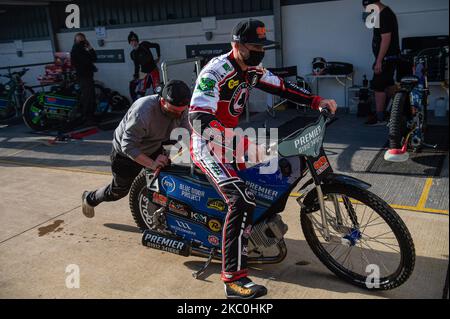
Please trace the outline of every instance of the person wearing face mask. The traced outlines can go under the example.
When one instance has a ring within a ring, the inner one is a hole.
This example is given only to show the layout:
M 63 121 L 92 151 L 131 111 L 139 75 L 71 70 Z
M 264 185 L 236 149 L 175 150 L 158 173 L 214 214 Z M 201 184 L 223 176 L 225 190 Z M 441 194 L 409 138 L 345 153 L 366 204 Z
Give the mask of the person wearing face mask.
M 212 59 L 202 70 L 197 79 L 189 110 L 189 121 L 192 127 L 191 142 L 191 156 L 195 164 L 205 173 L 209 180 L 226 202 L 228 206 L 222 233 L 222 269 L 221 278 L 224 282 L 226 298 L 249 299 L 264 296 L 268 292 L 264 286 L 255 284 L 248 278 L 247 259 L 247 248 L 248 238 L 251 231 L 252 213 L 255 206 L 255 198 L 251 191 L 238 176 L 235 165 L 224 160 L 218 160 L 223 157 L 217 153 L 228 147 L 223 144 L 218 148 L 208 139 L 201 136 L 206 129 L 211 129 L 223 135 L 226 128 L 234 128 L 238 125 L 239 117 L 246 107 L 251 89 L 255 88 L 310 106 L 314 109 L 327 108 L 334 114 L 337 102 L 312 95 L 309 91 L 274 75 L 260 65 L 264 57 L 264 46 L 275 43 L 266 39 L 266 31 L 264 23 L 258 20 L 248 19 L 237 24 L 233 30 L 231 39 L 232 51 L 228 53 Z M 248 145 L 248 141 L 244 139 L 243 143 Z
M 85 118 L 85 124 L 88 125 L 95 123 L 94 115 L 96 106 L 95 101 L 94 73 L 98 70 L 94 64 L 97 58 L 96 53 L 88 41 L 83 33 L 77 33 L 74 38 L 74 44 L 71 51 L 71 61 L 74 66 L 80 88 L 80 103 L 82 107 L 82 111 Z
M 189 88 L 183 81 L 171 80 L 163 88 L 161 96 L 157 94 L 141 98 L 134 102 L 116 129 L 112 143 L 111 164 L 113 179 L 110 184 L 94 191 L 84 191 L 82 195 L 82 213 L 89 218 L 94 217 L 94 208 L 102 202 L 107 202 L 119 200 L 127 195 L 134 179 L 144 167 L 153 170 L 166 166 L 170 160 L 163 153 L 162 143 L 168 140 L 173 129 L 180 127 L 190 129 L 188 121 L 187 110 L 191 96 L 191 92 Z

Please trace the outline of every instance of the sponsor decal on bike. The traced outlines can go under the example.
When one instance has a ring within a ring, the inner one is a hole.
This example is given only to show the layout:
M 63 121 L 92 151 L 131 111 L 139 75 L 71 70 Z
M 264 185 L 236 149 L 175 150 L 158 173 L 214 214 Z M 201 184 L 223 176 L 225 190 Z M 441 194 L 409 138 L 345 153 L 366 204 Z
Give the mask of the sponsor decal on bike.
M 321 156 L 317 161 L 313 163 L 313 165 L 316 171 L 316 174 L 319 175 L 323 173 L 326 169 L 330 167 L 330 165 L 325 156 Z
M 146 230 L 143 235 L 142 242 L 145 246 L 156 249 L 185 256 L 189 256 L 189 245 L 184 241 L 158 234 L 149 230 Z
M 200 190 L 184 184 L 180 184 L 179 186 L 181 190 L 181 196 L 182 196 L 190 200 L 199 202 L 205 196 L 205 192 Z
M 274 201 L 278 196 L 278 191 L 268 188 L 259 185 L 255 183 L 246 181 L 246 186 L 249 187 L 253 194 L 260 198 L 265 199 L 269 201 Z M 254 195 L 253 198 L 254 200 Z
M 154 192 L 152 197 L 152 201 L 156 204 L 163 206 L 166 206 L 168 200 L 166 196 L 163 195 L 156 192 Z
M 183 221 L 177 220 L 175 220 L 176 225 L 170 225 L 170 227 L 177 231 L 182 232 L 188 234 L 192 236 L 197 236 L 197 233 L 193 231 L 188 223 Z
M 214 232 L 220 232 L 220 231 L 222 227 L 221 223 L 218 220 L 212 219 L 208 222 L 209 229 L 213 231 Z
M 191 212 L 191 219 L 202 224 L 206 225 L 208 219 L 206 215 L 201 214 L 197 212 Z
M 176 224 L 180 227 L 184 229 L 191 230 L 192 230 L 189 225 L 188 223 L 177 220 L 176 219 Z
M 161 181 L 162 188 L 168 193 L 175 191 L 176 185 L 172 178 L 169 176 L 164 176 Z
M 169 203 L 169 209 L 170 211 L 183 216 L 189 216 L 189 213 L 187 209 L 186 210 L 186 206 L 173 200 L 170 200 Z
M 213 245 L 215 246 L 219 246 L 219 239 L 218 237 L 213 235 L 209 235 L 208 238 L 208 242 Z
M 226 210 L 226 205 L 224 201 L 220 199 L 208 199 L 207 205 L 207 209 L 208 208 L 216 210 L 223 212 Z

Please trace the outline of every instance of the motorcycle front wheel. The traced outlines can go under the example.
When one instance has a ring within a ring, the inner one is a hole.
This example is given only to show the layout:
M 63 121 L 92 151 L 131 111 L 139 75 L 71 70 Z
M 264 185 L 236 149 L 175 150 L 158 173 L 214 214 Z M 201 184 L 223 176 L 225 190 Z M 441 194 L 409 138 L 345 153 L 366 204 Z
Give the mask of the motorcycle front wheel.
M 301 225 L 305 238 L 313 252 L 326 267 L 339 277 L 352 284 L 365 289 L 374 290 L 388 290 L 396 288 L 406 282 L 412 273 L 415 265 L 415 250 L 413 241 L 407 227 L 395 210 L 379 197 L 367 190 L 348 185 L 338 184 L 322 185 L 325 204 L 326 216 L 329 232 L 329 237 L 324 230 L 323 221 L 318 203 L 317 194 L 315 190 L 308 194 L 304 202 L 306 206 L 301 213 Z

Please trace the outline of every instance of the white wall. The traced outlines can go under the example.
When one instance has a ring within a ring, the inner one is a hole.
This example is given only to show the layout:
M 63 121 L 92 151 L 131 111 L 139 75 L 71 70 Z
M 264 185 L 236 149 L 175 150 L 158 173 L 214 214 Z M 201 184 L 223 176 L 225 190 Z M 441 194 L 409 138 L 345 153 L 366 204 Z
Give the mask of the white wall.
M 53 61 L 53 57 L 52 48 L 50 40 L 44 40 L 40 41 L 29 41 L 23 42 L 23 57 L 17 57 L 15 42 L 0 43 L 0 67 L 12 66 L 19 65 L 39 63 L 47 63 Z M 36 78 L 44 73 L 44 66 L 36 66 L 32 67 L 29 67 L 30 69 L 23 78 L 28 85 L 35 85 L 39 84 Z M 7 70 L 0 70 L 0 74 L 6 74 Z M 0 82 L 8 81 L 4 78 L 0 78 Z M 12 69 L 12 71 L 18 71 L 22 68 L 17 69 Z
M 186 58 L 186 45 L 221 43 L 225 43 L 230 41 L 231 29 L 242 19 L 231 19 L 227 20 L 216 20 L 217 26 L 216 30 L 211 30 L 214 34 L 213 38 L 210 42 L 205 39 L 204 32 L 201 22 L 152 26 L 118 29 L 107 29 L 107 36 L 104 47 L 98 47 L 94 31 L 83 31 L 94 48 L 103 50 L 110 49 L 124 49 L 125 53 L 125 63 L 96 63 L 99 70 L 95 75 L 95 79 L 103 82 L 106 86 L 116 90 L 128 96 L 128 84 L 132 77 L 134 70 L 133 64 L 129 55 L 131 48 L 128 44 L 127 39 L 130 29 L 138 34 L 140 41 L 145 40 L 159 43 L 161 47 L 161 51 L 162 61 L 177 60 Z M 193 80 L 192 72 L 194 67 L 193 63 L 188 65 L 169 67 L 169 78 L 172 79 L 176 78 L 184 81 L 190 86 Z M 57 38 L 62 51 L 70 51 L 73 43 L 73 39 L 75 32 L 57 34 Z M 252 94 L 251 105 L 251 110 L 265 110 L 265 105 L 266 101 L 265 94 L 259 93 L 255 90 Z M 273 16 L 258 17 L 266 24 L 267 28 L 268 38 L 274 39 L 273 26 Z M 275 56 L 273 51 L 269 51 L 264 61 L 265 66 L 272 67 L 275 65 Z
M 283 48 L 284 65 L 297 65 L 301 74 L 311 73 L 311 62 L 314 57 L 321 56 L 330 61 L 340 61 L 352 63 L 356 70 L 355 84 L 362 84 L 362 76 L 367 73 L 369 80 L 372 75 L 371 67 L 374 61 L 371 47 L 372 31 L 366 28 L 362 19 L 362 13 L 363 9 L 360 0 L 342 0 L 300 5 L 282 6 Z M 384 3 L 390 6 L 397 15 L 400 33 L 400 37 L 438 35 L 449 35 L 449 23 L 448 12 L 449 4 L 448 0 L 385 0 Z M 335 98 L 340 105 L 344 105 L 344 93 L 334 80 L 322 80 L 320 95 Z M 435 88 L 432 92 L 430 109 L 434 108 L 434 98 L 447 95 L 444 91 Z

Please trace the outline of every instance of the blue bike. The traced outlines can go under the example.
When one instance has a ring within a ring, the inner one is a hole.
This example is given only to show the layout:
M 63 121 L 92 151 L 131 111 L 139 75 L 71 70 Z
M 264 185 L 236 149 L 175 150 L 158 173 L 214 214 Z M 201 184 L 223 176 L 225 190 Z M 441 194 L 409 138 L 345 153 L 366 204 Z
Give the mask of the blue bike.
M 287 255 L 287 248 L 284 237 L 288 229 L 282 218 L 287 201 L 294 189 L 304 180 L 299 190 L 303 194 L 297 200 L 300 205 L 299 218 L 304 236 L 310 247 L 323 264 L 339 277 L 359 287 L 376 290 L 393 289 L 403 284 L 411 275 L 415 262 L 415 249 L 410 233 L 398 214 L 383 200 L 369 191 L 371 185 L 352 177 L 334 173 L 323 147 L 326 126 L 333 121 L 327 112 L 322 112 L 317 122 L 298 130 L 278 142 L 278 170 L 272 174 L 260 174 L 260 168 L 264 163 L 239 171 L 239 176 L 255 194 L 257 206 L 254 212 L 252 232 L 249 236 L 248 264 L 268 264 L 281 263 Z M 204 266 L 192 275 L 197 278 L 201 275 L 212 260 L 221 258 L 222 227 L 227 210 L 227 205 L 198 168 L 186 166 L 172 165 L 157 172 L 143 170 L 133 183 L 130 193 L 130 208 L 137 226 L 144 232 L 142 241 L 145 246 L 185 256 L 193 255 L 208 258 Z

